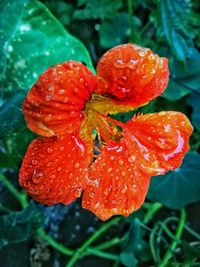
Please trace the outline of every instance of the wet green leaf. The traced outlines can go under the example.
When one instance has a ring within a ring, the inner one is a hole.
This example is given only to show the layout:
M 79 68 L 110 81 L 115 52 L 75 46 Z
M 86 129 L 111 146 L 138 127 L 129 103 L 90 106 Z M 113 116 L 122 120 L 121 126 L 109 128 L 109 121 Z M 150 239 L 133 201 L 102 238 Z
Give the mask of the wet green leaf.
M 41 212 L 36 206 L 33 202 L 27 208 L 19 212 L 12 212 L 11 214 L 2 216 L 0 218 L 0 249 L 8 244 L 21 242 L 29 239 L 41 225 L 43 221 L 42 213 Z
M 194 93 L 193 93 L 187 98 L 187 102 L 192 108 L 192 123 L 199 131 L 200 129 L 200 94 Z
M 8 98 L 7 99 L 1 108 L 0 113 L 0 138 L 2 138 L 7 135 L 14 132 L 26 127 L 23 115 L 21 106 L 23 101 L 26 94 L 26 92 L 24 91 L 20 91 L 16 92 Z
M 100 42 L 102 47 L 105 48 L 110 48 L 117 45 L 128 42 L 128 36 L 130 33 L 130 19 L 128 14 L 126 13 L 118 13 L 116 16 L 111 18 L 112 19 L 107 19 L 102 22 L 100 30 Z M 135 27 L 136 31 L 141 24 L 140 20 L 136 17 L 133 17 L 134 29 Z
M 68 33 L 65 29 L 43 4 L 36 0 L 29 1 L 27 0 L 22 1 L 3 0 L 0 4 L 4 6 L 3 11 L 3 19 L 2 17 L 0 28 L 6 29 L 6 34 L 3 35 L 3 41 L 2 45 L 3 49 L 0 64 L 0 77 L 3 83 L 2 88 L 7 91 L 12 91 L 16 88 L 27 89 L 35 82 L 40 74 L 51 65 L 69 60 L 71 59 L 84 62 L 87 65 L 92 69 L 92 64 L 88 53 L 83 44 Z
M 160 1 L 160 8 L 159 13 L 161 17 L 161 24 L 163 32 L 171 49 L 172 52 L 179 61 L 185 62 L 189 52 L 189 47 L 193 47 L 193 39 L 195 36 L 189 24 L 188 19 L 191 15 L 191 5 L 189 1 L 185 0 L 181 1 L 171 0 L 164 1 Z
M 190 93 L 194 91 L 200 92 L 200 54 L 197 50 L 193 48 L 194 49 L 190 49 L 188 56 L 186 60 L 185 64 L 176 60 L 174 57 L 170 58 L 169 62 L 170 76 L 170 80 L 167 88 L 164 94 L 163 93 L 163 97 L 169 100 L 177 100 Z
M 148 194 L 148 198 L 153 201 L 159 202 L 166 206 L 170 208 L 177 209 L 181 208 L 191 203 L 196 202 L 200 200 L 200 181 L 199 177 L 200 169 L 200 154 L 193 152 L 189 152 L 185 157 L 183 163 L 181 167 L 173 171 L 169 172 L 163 176 L 157 176 L 152 178 Z
M 128 233 L 125 240 L 122 244 L 122 251 L 120 254 L 120 259 L 123 264 L 127 267 L 133 267 L 138 266 L 138 260 L 142 260 L 145 261 L 149 259 L 149 251 L 148 246 L 146 242 L 143 238 L 144 232 L 141 227 L 140 221 L 138 218 L 134 218 L 131 223 L 131 225 Z

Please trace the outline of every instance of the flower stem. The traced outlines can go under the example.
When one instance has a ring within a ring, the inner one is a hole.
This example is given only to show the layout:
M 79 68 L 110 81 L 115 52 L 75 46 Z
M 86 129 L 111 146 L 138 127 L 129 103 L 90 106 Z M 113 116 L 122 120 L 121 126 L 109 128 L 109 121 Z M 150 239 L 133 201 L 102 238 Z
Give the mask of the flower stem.
M 89 248 L 85 251 L 89 252 L 89 254 L 90 254 L 101 257 L 102 258 L 104 258 L 110 260 L 119 260 L 119 256 L 115 254 L 104 252 L 91 248 Z
M 145 224 L 146 224 L 150 221 L 151 221 L 154 216 L 157 212 L 158 210 L 162 208 L 162 204 L 160 203 L 154 203 L 152 204 L 148 207 L 148 211 L 144 217 L 143 222 Z
M 76 262 L 80 256 L 84 253 L 89 246 L 91 244 L 105 232 L 111 227 L 116 224 L 123 218 L 120 217 L 118 217 L 114 219 L 109 221 L 110 222 L 106 223 L 91 236 L 85 241 L 82 245 L 71 258 L 69 262 L 67 263 L 66 267 L 73 267 Z
M 0 174 L 0 180 L 8 190 L 20 203 L 23 208 L 27 207 L 28 206 L 28 202 L 26 194 L 19 192 L 6 177 L 2 174 Z
M 38 235 L 42 237 L 45 241 L 47 241 L 48 244 L 56 250 L 65 255 L 71 256 L 72 255 L 76 252 L 71 249 L 70 249 L 58 242 L 53 238 L 47 234 L 46 234 L 42 228 L 41 228 L 37 230 Z
M 179 223 L 176 230 L 175 237 L 175 238 L 170 245 L 161 262 L 159 265 L 159 267 L 163 267 L 167 266 L 169 261 L 173 254 L 174 250 L 175 250 L 178 243 L 182 235 L 186 221 L 186 213 L 184 209 L 182 208 L 180 211 L 180 218 Z
M 116 237 L 112 239 L 102 243 L 96 246 L 93 246 L 94 249 L 103 250 L 107 249 L 116 245 L 117 245 L 122 242 L 123 239 L 119 238 L 120 237 Z
M 18 200 L 22 207 L 23 208 L 25 208 L 29 205 L 26 194 L 22 192 L 19 192 L 6 177 L 2 174 L 0 174 L 0 180 L 12 195 Z M 66 247 L 55 240 L 52 237 L 45 233 L 43 229 L 41 228 L 37 230 L 38 235 L 48 242 L 48 244 L 54 248 L 58 251 L 66 255 L 67 255 L 71 256 L 74 252 L 74 251 Z

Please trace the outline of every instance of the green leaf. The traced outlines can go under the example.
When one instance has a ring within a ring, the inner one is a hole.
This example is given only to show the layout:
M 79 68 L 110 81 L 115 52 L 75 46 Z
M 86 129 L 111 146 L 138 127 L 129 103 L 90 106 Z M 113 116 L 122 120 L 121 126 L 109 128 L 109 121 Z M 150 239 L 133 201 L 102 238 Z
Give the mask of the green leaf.
M 41 212 L 36 206 L 33 202 L 27 207 L 27 208 L 19 212 L 14 212 L 8 215 L 1 216 L 0 219 L 0 249 L 8 244 L 22 242 L 29 239 L 41 225 L 43 221 L 43 217 Z
M 190 90 L 186 88 L 182 85 L 181 85 L 177 82 L 171 78 L 170 78 L 167 88 L 162 96 L 163 97 L 168 100 L 173 101 L 179 100 L 180 99 L 191 92 Z
M 80 10 L 76 10 L 74 14 L 74 17 L 82 20 L 87 19 L 103 19 L 111 17 L 115 15 L 120 7 L 122 6 L 122 0 L 111 0 L 113 1 L 107 0 L 97 0 L 99 1 L 93 0 L 79 0 L 78 3 L 78 4 L 81 8 Z
M 16 92 L 12 95 L 12 96 L 8 98 L 1 108 L 0 113 L 0 122 L 1 120 L 0 129 L 0 138 L 2 138 L 7 135 L 15 131 L 17 131 L 25 127 L 25 123 L 22 112 L 21 106 L 23 101 L 26 94 L 26 92 L 24 91 Z
M 148 198 L 153 201 L 159 202 L 166 206 L 170 208 L 177 209 L 181 208 L 191 203 L 196 202 L 200 200 L 200 181 L 199 177 L 200 169 L 200 154 L 193 152 L 189 152 L 185 157 L 183 163 L 181 167 L 173 171 L 169 172 L 163 176 L 157 176 L 152 178 L 148 194 Z
M 144 232 L 141 227 L 140 221 L 138 218 L 134 218 L 131 223 L 131 225 L 127 236 L 125 240 L 122 244 L 122 251 L 120 254 L 120 259 L 123 264 L 127 267 L 133 267 L 138 266 L 138 260 L 140 260 L 145 261 L 149 259 L 149 251 L 148 246 L 146 242 L 143 238 Z
M 177 100 L 190 93 L 194 91 L 199 92 L 200 94 L 200 53 L 195 49 L 190 49 L 188 56 L 186 60 L 185 64 L 182 63 L 178 61 L 174 58 L 170 58 L 169 62 L 170 76 L 170 80 L 167 88 L 164 94 L 163 93 L 163 97 L 169 100 Z
M 16 88 L 27 89 L 27 91 L 37 79 L 40 74 L 51 65 L 69 60 L 76 60 L 85 63 L 89 68 L 93 69 L 89 55 L 83 44 L 68 33 L 65 29 L 43 4 L 36 0 L 28 1 L 30 0 L 22 1 L 2 0 L 0 4 L 4 7 L 1 22 L 0 29 L 2 29 L 6 32 L 3 36 L 2 51 L 0 65 L 0 78 L 6 91 L 12 91 Z
M 191 7 L 190 3 L 186 0 L 181 1 L 171 0 L 166 0 L 164 1 L 160 1 L 160 9 L 159 13 L 161 17 L 161 23 L 163 32 L 172 51 L 177 59 L 183 62 L 185 62 L 188 55 L 189 47 L 193 47 L 193 39 L 195 36 L 188 22 L 188 19 L 191 15 Z
M 101 25 L 100 32 L 100 43 L 103 48 L 110 48 L 117 45 L 124 43 L 128 41 L 128 36 L 130 33 L 130 19 L 128 14 L 126 13 L 118 13 L 116 16 L 109 19 L 104 20 Z M 141 24 L 140 20 L 136 17 L 134 15 L 133 19 L 134 27 L 137 31 L 138 28 Z
M 192 108 L 192 122 L 195 127 L 199 130 L 200 130 L 200 94 L 194 93 L 193 93 L 187 98 L 187 102 Z
M 36 136 L 36 134 L 35 134 L 28 129 L 24 128 L 17 132 L 15 132 L 5 137 L 4 137 L 3 141 L 4 147 L 3 151 L 0 151 L 0 167 L 5 168 L 11 168 L 18 169 L 21 162 L 28 147 L 31 142 Z

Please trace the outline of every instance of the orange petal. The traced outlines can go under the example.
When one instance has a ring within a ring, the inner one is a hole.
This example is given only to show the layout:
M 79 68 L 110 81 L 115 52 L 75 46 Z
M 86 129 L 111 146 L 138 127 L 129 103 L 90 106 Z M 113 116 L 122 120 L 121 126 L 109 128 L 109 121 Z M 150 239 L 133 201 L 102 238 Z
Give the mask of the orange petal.
M 27 192 L 31 196 L 37 201 L 47 205 L 52 205 L 58 203 L 68 204 L 81 195 L 85 180 L 88 175 L 88 171 L 87 168 L 90 163 L 91 158 L 87 155 L 87 149 L 81 139 L 75 136 L 68 134 L 65 138 L 59 139 L 56 137 L 43 137 L 35 139 L 28 148 L 21 167 L 19 177 L 19 183 Z
M 89 176 L 88 183 L 84 191 L 82 202 L 82 206 L 95 214 L 102 220 L 108 220 L 111 216 L 120 214 L 124 216 L 127 216 L 142 205 L 146 196 L 150 180 L 150 176 L 145 174 L 139 169 L 135 163 L 135 156 L 130 154 L 125 143 L 120 141 L 119 143 L 115 142 L 108 147 L 104 147 L 102 152 L 92 166 Z
M 152 175 L 164 174 L 166 171 L 173 170 L 180 166 L 181 163 L 185 154 L 189 148 L 189 138 L 193 130 L 193 129 L 187 117 L 183 114 L 179 112 L 174 112 L 172 111 L 164 112 L 165 111 L 153 114 L 142 115 L 133 117 L 131 121 L 127 123 L 124 129 L 124 136 L 122 139 L 126 144 L 131 154 L 135 155 L 137 159 L 137 164 L 140 169 L 147 174 Z
M 149 49 L 138 46 L 134 44 L 126 44 L 124 45 L 116 46 L 105 53 L 99 61 L 97 68 L 98 87 L 95 92 L 102 95 L 109 96 L 114 103 L 124 105 L 130 105 L 133 107 L 138 107 L 148 102 L 163 93 L 168 83 L 169 70 L 168 69 L 168 60 L 165 58 L 161 58 Z
M 105 147 L 102 152 L 92 166 L 89 176 L 88 183 L 84 189 L 83 202 L 83 207 L 93 212 L 102 220 L 106 220 L 113 215 L 119 214 L 127 216 L 142 205 L 148 190 L 150 176 L 155 175 L 162 174 L 169 170 L 177 168 L 181 163 L 185 154 L 189 148 L 188 141 L 193 129 L 187 117 L 181 113 L 177 112 L 159 112 L 161 113 L 142 115 L 133 118 L 131 121 L 124 125 L 123 136 L 119 142 L 113 142 L 113 146 Z
M 29 128 L 37 134 L 45 136 L 62 135 L 67 132 L 69 133 L 74 132 L 74 130 L 80 127 L 84 116 L 82 111 L 85 107 L 85 102 L 90 100 L 90 97 L 96 86 L 96 78 L 89 69 L 79 62 L 69 61 L 64 63 L 53 66 L 46 70 L 39 78 L 36 84 L 31 89 L 27 95 L 23 105 L 23 110 L 25 118 Z

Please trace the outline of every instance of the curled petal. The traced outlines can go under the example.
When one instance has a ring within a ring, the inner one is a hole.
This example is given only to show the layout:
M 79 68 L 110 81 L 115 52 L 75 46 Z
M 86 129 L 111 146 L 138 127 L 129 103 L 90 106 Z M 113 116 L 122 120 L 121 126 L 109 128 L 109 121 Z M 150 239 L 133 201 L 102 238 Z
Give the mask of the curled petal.
M 58 203 L 68 204 L 81 195 L 82 189 L 84 186 L 85 180 L 88 175 L 87 167 L 90 163 L 91 159 L 88 155 L 85 145 L 81 139 L 75 136 L 69 134 L 61 139 L 54 137 L 42 137 L 34 140 L 29 147 L 23 160 L 19 176 L 19 183 L 27 192 L 31 196 L 37 201 L 47 205 L 52 205 Z
M 135 163 L 136 158 L 130 154 L 125 143 L 121 142 L 113 142 L 113 144 L 108 147 L 104 147 L 102 152 L 92 166 L 89 176 L 88 183 L 84 191 L 82 202 L 82 207 L 91 211 L 102 220 L 108 220 L 111 216 L 121 214 L 119 215 L 127 216 L 142 205 L 146 196 L 150 180 L 150 176 L 140 171 Z
M 170 111 L 166 112 L 159 112 L 159 113 L 135 116 L 132 120 L 127 123 L 124 128 L 124 136 L 121 141 L 125 142 L 131 154 L 135 155 L 137 159 L 137 164 L 140 169 L 144 172 L 150 175 L 156 175 L 163 174 L 169 170 L 173 170 L 180 166 L 181 163 L 185 154 L 189 148 L 189 138 L 193 130 L 193 129 L 187 117 L 183 114 L 179 112 L 174 112 Z
M 53 66 L 46 70 L 39 78 L 36 84 L 31 89 L 27 95 L 23 105 L 23 110 L 25 118 L 29 128 L 36 133 L 40 135 L 50 137 L 48 136 L 61 135 L 73 132 L 80 127 L 84 116 L 82 111 L 85 107 L 85 102 L 90 100 L 90 97 L 96 86 L 96 78 L 89 69 L 79 62 L 69 61 L 64 63 Z
M 129 105 L 133 107 L 138 107 L 145 104 L 153 99 L 163 93 L 168 83 L 169 70 L 168 69 L 168 60 L 165 58 L 161 58 L 149 49 L 138 46 L 134 44 L 126 44 L 124 45 L 116 46 L 105 53 L 99 61 L 97 68 L 98 87 L 95 92 L 109 97 L 114 103 L 124 105 Z

